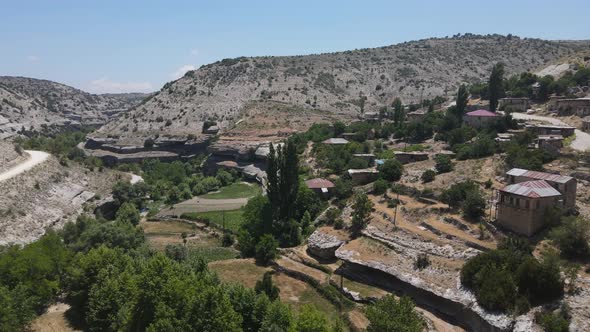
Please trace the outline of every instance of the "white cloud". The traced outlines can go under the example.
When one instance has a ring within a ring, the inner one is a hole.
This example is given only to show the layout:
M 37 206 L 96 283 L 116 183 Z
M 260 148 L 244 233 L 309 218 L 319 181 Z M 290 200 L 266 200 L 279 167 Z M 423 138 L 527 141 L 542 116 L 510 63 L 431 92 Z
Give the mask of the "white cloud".
M 93 93 L 118 93 L 141 92 L 151 92 L 155 90 L 150 82 L 115 82 L 105 77 L 95 80 L 91 81 L 87 90 Z
M 184 65 L 179 68 L 174 72 L 170 74 L 170 78 L 171 77 L 174 79 L 178 79 L 182 77 L 185 73 L 189 71 L 196 70 L 196 66 L 194 65 L 186 64 L 188 65 Z
M 26 60 L 32 63 L 36 63 L 39 62 L 40 58 L 38 56 L 34 55 L 29 55 L 25 58 L 28 59 Z
M 191 49 L 190 51 L 190 55 L 192 56 L 196 56 L 199 55 L 199 50 L 197 49 Z

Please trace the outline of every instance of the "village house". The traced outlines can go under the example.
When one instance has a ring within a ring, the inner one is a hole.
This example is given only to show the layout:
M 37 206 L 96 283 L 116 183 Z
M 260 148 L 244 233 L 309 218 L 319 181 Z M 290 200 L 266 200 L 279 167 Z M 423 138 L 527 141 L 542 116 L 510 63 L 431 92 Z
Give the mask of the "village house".
M 560 150 L 563 146 L 563 142 L 564 138 L 560 135 L 539 135 L 536 140 L 536 147 L 545 151 L 553 155 L 558 155 Z
M 345 145 L 349 143 L 349 141 L 343 138 L 330 138 L 328 139 L 327 139 L 322 142 L 323 144 L 332 145 Z
M 498 133 L 496 139 L 495 137 L 495 141 L 499 143 L 504 142 L 509 142 L 514 136 L 514 134 L 510 133 Z
M 378 121 L 380 117 L 378 112 L 365 112 L 363 115 L 363 119 L 369 121 Z
M 353 157 L 362 159 L 367 161 L 367 162 L 369 166 L 373 166 L 375 162 L 375 156 L 374 154 L 364 153 L 356 153 L 358 154 L 353 154 Z
M 466 113 L 463 117 L 463 121 L 465 124 L 474 128 L 480 128 L 494 123 L 498 120 L 500 116 L 496 113 L 481 109 Z
M 305 185 L 310 189 L 320 195 L 324 197 L 329 197 L 331 194 L 331 190 L 336 186 L 330 181 L 325 179 L 319 178 L 314 178 L 316 179 L 312 179 L 305 181 Z
M 365 169 L 348 169 L 348 173 L 352 180 L 352 185 L 363 185 L 375 181 L 378 177 L 379 171 L 373 168 L 369 168 Z
M 346 133 L 346 132 L 340 135 L 340 138 L 343 138 L 349 140 L 354 140 L 354 139 L 357 135 L 356 133 L 352 133 L 350 132 Z
M 395 160 L 396 158 L 400 163 L 405 164 L 410 163 L 427 160 L 429 159 L 429 154 L 425 152 L 413 151 L 412 152 L 394 151 Z
M 514 168 L 507 172 L 507 179 L 509 184 L 512 184 L 536 180 L 543 180 L 545 181 L 562 194 L 563 206 L 567 209 L 571 209 L 575 208 L 576 201 L 577 181 L 575 178 L 568 176 L 528 170 L 518 168 Z
M 564 137 L 568 137 L 574 135 L 575 131 L 575 127 L 569 126 L 560 125 L 542 124 L 527 124 L 525 127 L 527 131 L 528 131 L 538 136 L 547 135 L 560 135 Z
M 522 112 L 526 112 L 530 105 L 530 102 L 528 98 L 506 97 L 508 98 L 501 98 L 498 105 L 499 109 L 505 111 Z
M 418 122 L 423 121 L 427 114 L 427 111 L 423 109 L 420 109 L 415 111 L 407 113 L 406 116 L 408 122 Z
M 545 226 L 546 221 L 545 217 L 547 210 L 553 207 L 562 205 L 561 199 L 562 197 L 561 193 L 544 180 L 533 180 L 508 185 L 499 191 L 499 198 L 497 206 L 497 224 L 516 233 L 527 236 L 531 236 Z
M 582 117 L 590 115 L 590 98 L 582 98 L 568 99 L 555 97 L 551 102 L 552 108 L 554 110 L 560 115 L 576 115 Z
M 582 119 L 582 130 L 586 132 L 590 132 L 590 116 L 588 116 Z

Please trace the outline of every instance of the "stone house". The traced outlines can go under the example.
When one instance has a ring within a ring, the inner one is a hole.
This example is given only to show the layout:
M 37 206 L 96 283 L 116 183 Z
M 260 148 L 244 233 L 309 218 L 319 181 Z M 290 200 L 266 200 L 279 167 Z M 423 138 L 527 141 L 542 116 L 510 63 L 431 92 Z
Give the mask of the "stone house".
M 427 160 L 429 159 L 429 154 L 425 152 L 414 151 L 412 152 L 394 151 L 395 159 L 397 159 L 400 163 L 405 164 L 410 163 Z
M 345 145 L 349 143 L 349 141 L 343 138 L 330 138 L 328 139 L 327 139 L 322 142 L 323 144 L 334 145 Z
M 575 127 L 569 126 L 558 125 L 544 124 L 529 124 L 525 127 L 527 131 L 529 131 L 538 136 L 549 135 L 560 135 L 564 137 L 568 137 L 574 135 L 575 131 Z
M 363 185 L 375 181 L 378 177 L 379 171 L 373 168 L 369 168 L 365 169 L 348 169 L 348 173 L 352 180 L 353 185 Z
M 545 226 L 545 217 L 547 209 L 556 206 L 560 206 L 562 197 L 561 193 L 544 180 L 533 180 L 508 185 L 499 191 L 499 198 L 497 208 L 497 224 L 516 233 L 527 236 L 531 236 Z
M 536 147 L 546 151 L 553 155 L 558 155 L 560 150 L 563 146 L 563 142 L 564 138 L 560 135 L 539 135 L 536 140 Z
M 530 102 L 528 98 L 506 97 L 508 98 L 501 98 L 498 105 L 500 110 L 507 111 L 522 112 L 526 112 L 530 105 Z
M 582 117 L 590 115 L 590 98 L 577 98 L 571 99 L 561 98 L 556 98 L 551 101 L 552 109 L 556 111 L 560 115 L 576 115 Z
M 362 159 L 367 161 L 367 162 L 369 166 L 373 166 L 375 163 L 375 156 L 374 154 L 366 153 L 355 153 L 357 154 L 353 154 L 353 157 Z
M 562 196 L 563 206 L 567 209 L 571 209 L 575 208 L 576 201 L 577 181 L 575 178 L 558 174 L 545 173 L 545 172 L 532 171 L 518 168 L 514 168 L 507 172 L 507 179 L 509 184 L 514 184 L 528 181 L 541 180 L 545 181 L 555 189 L 560 192 Z
M 420 109 L 415 111 L 407 113 L 406 115 L 407 121 L 412 122 L 418 122 L 424 120 L 427 114 L 427 111 L 422 109 Z
M 312 179 L 305 181 L 305 185 L 310 189 L 320 195 L 324 197 L 329 197 L 331 194 L 331 190 L 336 186 L 331 181 L 321 178 L 314 178 L 316 179 Z
M 465 124 L 474 128 L 480 128 L 494 123 L 498 120 L 500 116 L 496 113 L 481 109 L 482 110 L 478 110 L 466 113 L 463 117 L 463 121 Z

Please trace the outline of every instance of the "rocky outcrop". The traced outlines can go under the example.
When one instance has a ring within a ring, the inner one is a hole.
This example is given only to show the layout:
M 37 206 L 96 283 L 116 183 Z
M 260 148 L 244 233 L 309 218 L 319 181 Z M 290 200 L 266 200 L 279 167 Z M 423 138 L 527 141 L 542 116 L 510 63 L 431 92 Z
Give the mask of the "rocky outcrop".
M 307 249 L 308 253 L 319 258 L 327 260 L 331 260 L 336 258 L 336 251 L 344 242 L 333 235 L 327 234 L 318 229 L 312 233 L 307 242 Z
M 470 331 L 499 332 L 511 331 L 514 324 L 512 317 L 508 315 L 489 313 L 478 305 L 472 293 L 461 287 L 457 276 L 457 286 L 452 289 L 441 289 L 430 284 L 416 276 L 394 266 L 390 266 L 378 261 L 359 259 L 355 252 L 341 248 L 336 251 L 336 257 L 345 263 L 341 271 L 348 278 L 377 286 L 398 294 L 409 296 L 419 305 L 444 317 L 450 322 L 455 323 Z

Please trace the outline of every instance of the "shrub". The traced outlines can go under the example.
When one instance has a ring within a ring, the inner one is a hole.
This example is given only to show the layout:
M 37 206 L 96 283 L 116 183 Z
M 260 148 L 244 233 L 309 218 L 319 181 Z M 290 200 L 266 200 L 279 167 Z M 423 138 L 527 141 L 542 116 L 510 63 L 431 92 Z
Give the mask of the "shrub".
M 435 158 L 435 168 L 438 174 L 446 173 L 452 171 L 453 169 L 453 165 L 449 156 L 444 154 L 437 154 Z
M 357 235 L 366 227 L 369 222 L 370 217 L 373 207 L 373 203 L 366 194 L 360 193 L 355 195 L 353 206 L 351 231 L 353 235 Z
M 535 320 L 538 324 L 542 326 L 545 332 L 569 332 L 570 318 L 561 310 L 558 312 L 545 312 L 547 311 L 540 312 L 535 315 Z
M 272 278 L 272 271 L 268 271 L 264 273 L 262 280 L 257 281 L 255 286 L 255 290 L 258 294 L 262 293 L 266 294 L 271 301 L 273 301 L 277 299 L 279 295 L 280 291 L 278 287 L 273 283 Z
M 417 256 L 415 261 L 414 264 L 414 268 L 420 270 L 421 270 L 428 267 L 430 264 L 430 260 L 427 254 L 423 253 L 422 253 Z
M 590 222 L 586 219 L 582 217 L 566 217 L 562 219 L 562 225 L 552 230 L 550 236 L 557 244 L 561 251 L 562 255 L 568 258 L 584 258 L 589 256 L 590 252 L 590 248 L 588 243 L 590 239 Z
M 429 169 L 424 171 L 421 176 L 421 179 L 423 183 L 426 183 L 434 181 L 436 174 L 436 172 L 434 171 Z
M 225 247 L 229 247 L 233 245 L 235 240 L 234 239 L 233 235 L 229 232 L 225 232 L 223 235 L 222 240 L 222 246 Z

